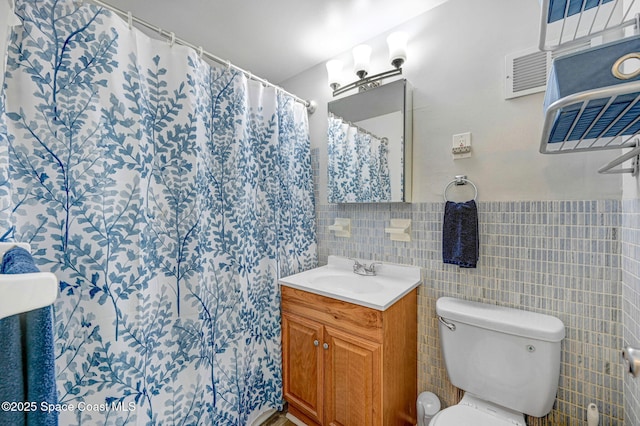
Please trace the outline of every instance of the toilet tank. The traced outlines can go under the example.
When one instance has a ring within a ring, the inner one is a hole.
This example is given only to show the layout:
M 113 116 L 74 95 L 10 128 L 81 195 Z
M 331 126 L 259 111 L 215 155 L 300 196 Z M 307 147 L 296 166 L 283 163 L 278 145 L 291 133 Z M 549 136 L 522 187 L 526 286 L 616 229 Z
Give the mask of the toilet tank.
M 564 324 L 556 317 L 532 312 L 447 297 L 442 297 L 436 301 L 436 311 L 440 321 L 439 326 L 442 353 L 450 380 L 453 385 L 479 398 L 522 413 L 541 418 L 551 411 L 557 392 L 560 370 L 561 342 L 565 335 Z

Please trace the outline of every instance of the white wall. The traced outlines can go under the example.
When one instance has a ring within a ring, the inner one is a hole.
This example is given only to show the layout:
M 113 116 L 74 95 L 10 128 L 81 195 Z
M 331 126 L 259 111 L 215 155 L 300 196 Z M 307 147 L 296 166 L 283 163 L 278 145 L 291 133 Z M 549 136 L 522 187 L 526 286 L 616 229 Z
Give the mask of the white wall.
M 597 169 L 621 153 L 617 150 L 604 152 L 548 155 L 538 153 L 543 119 L 543 93 L 509 100 L 504 99 L 503 87 L 505 55 L 538 46 L 539 0 L 492 0 L 486 3 L 475 0 L 450 0 L 444 4 L 398 27 L 410 34 L 408 60 L 404 67 L 404 76 L 414 85 L 414 151 L 413 202 L 441 200 L 444 187 L 456 174 L 465 174 L 478 186 L 480 201 L 525 200 L 574 200 L 621 199 L 623 178 L 618 175 L 598 175 Z M 311 146 L 320 148 L 320 204 L 326 204 L 326 105 L 331 99 L 324 64 L 320 64 L 282 83 L 284 88 L 304 98 L 318 101 L 318 111 L 310 117 Z M 453 160 L 451 154 L 451 135 L 464 132 L 472 132 L 473 157 L 469 159 Z M 385 33 L 369 41 L 373 49 L 371 74 L 389 69 Z M 345 46 L 345 53 L 341 56 L 347 67 L 351 66 L 350 46 Z

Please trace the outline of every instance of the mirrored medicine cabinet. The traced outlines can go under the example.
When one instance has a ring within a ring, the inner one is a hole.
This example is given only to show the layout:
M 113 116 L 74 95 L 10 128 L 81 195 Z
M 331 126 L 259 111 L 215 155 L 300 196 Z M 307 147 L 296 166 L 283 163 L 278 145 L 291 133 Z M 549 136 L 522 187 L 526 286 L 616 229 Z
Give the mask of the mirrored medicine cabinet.
M 405 78 L 351 95 L 328 103 L 328 203 L 374 203 L 411 202 L 412 150 L 412 96 L 411 87 Z

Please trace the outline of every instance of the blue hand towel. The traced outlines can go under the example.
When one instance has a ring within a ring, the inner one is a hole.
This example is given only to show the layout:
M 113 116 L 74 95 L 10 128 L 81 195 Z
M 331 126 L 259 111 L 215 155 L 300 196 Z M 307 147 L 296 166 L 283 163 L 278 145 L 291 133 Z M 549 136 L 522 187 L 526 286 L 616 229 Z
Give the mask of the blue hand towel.
M 443 259 L 444 263 L 454 264 L 467 268 L 475 268 L 479 257 L 479 243 L 477 206 L 474 199 L 466 202 L 458 203 L 447 201 L 445 207 L 443 228 L 442 243 Z
M 0 425 L 54 426 L 58 425 L 58 413 L 54 411 L 48 412 L 40 410 L 42 403 L 57 404 L 57 390 L 55 380 L 55 360 L 53 334 L 52 308 L 49 306 L 0 320 L 0 340 L 2 344 L 0 351 L 0 365 L 3 366 L 0 376 L 0 401 L 7 401 L 36 403 L 35 411 L 0 411 Z M 39 272 L 29 252 L 16 246 L 5 253 L 0 270 L 2 274 L 15 274 Z

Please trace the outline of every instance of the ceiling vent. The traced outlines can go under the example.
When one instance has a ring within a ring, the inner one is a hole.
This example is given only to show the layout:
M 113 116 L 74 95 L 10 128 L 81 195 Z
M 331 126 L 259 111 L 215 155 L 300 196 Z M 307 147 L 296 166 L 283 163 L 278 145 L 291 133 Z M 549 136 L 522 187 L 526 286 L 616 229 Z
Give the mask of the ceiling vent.
M 513 54 L 507 55 L 505 59 L 505 98 L 510 99 L 531 94 L 545 91 L 547 82 L 547 78 L 551 61 L 551 53 L 539 51 L 536 47 L 526 51 Z

